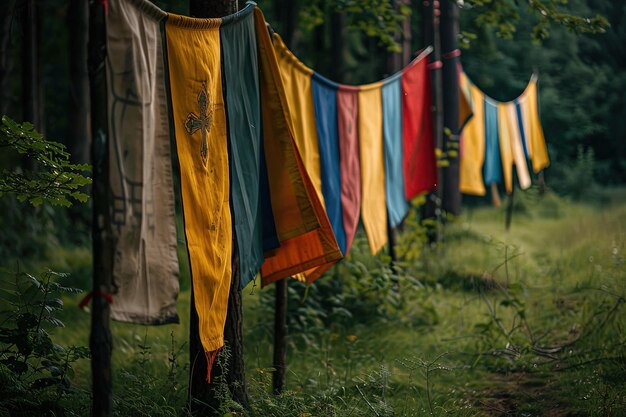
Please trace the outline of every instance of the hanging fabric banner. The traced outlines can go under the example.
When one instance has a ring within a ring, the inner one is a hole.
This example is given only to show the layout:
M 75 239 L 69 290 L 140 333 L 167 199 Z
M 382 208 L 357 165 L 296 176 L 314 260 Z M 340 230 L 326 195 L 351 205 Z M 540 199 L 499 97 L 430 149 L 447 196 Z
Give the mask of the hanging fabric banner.
M 467 88 L 467 92 L 471 109 L 473 116 L 466 124 L 462 132 L 460 142 L 461 147 L 460 152 L 460 190 L 462 193 L 483 196 L 486 194 L 482 171 L 485 158 L 485 116 L 484 118 L 485 99 L 482 93 L 477 87 L 470 83 L 463 72 L 460 79 L 460 86 L 462 90 Z
M 240 288 L 245 287 L 257 274 L 264 259 L 263 252 L 279 246 L 271 211 L 266 167 L 263 161 L 264 157 L 262 131 L 256 38 L 253 15 L 237 20 L 243 14 L 250 14 L 254 5 L 249 5 L 237 14 L 222 19 L 220 35 L 223 62 L 226 108 L 231 165 L 230 170 L 234 225 L 238 245 L 240 264 Z M 229 25 L 229 20 L 235 21 Z
M 389 225 L 394 228 L 400 224 L 408 212 L 409 206 L 405 196 L 405 188 L 403 166 L 402 117 L 401 80 L 399 76 L 394 79 L 386 81 L 382 88 L 383 128 L 385 167 L 385 179 L 386 199 Z
M 539 115 L 538 107 L 537 84 L 537 79 L 534 75 L 530 81 L 529 85 L 519 98 L 515 100 L 520 110 L 523 121 L 525 141 L 532 164 L 533 171 L 537 173 L 550 165 L 545 139 Z
M 499 127 L 497 103 L 486 96 L 484 101 L 485 131 L 485 161 L 483 169 L 484 175 L 484 181 L 487 186 L 493 183 L 502 183 L 502 169 L 500 148 L 499 141 Z
M 281 78 L 284 86 L 291 121 L 294 131 L 294 139 L 307 171 L 320 198 L 323 202 L 321 169 L 315 109 L 313 96 L 311 78 L 313 71 L 306 67 L 297 60 L 286 47 L 276 49 Z
M 358 96 L 359 115 L 358 119 L 361 171 L 361 217 L 368 239 L 372 253 L 377 253 L 387 242 L 387 220 L 386 205 L 384 152 L 383 141 L 382 94 L 382 82 L 361 87 Z
M 407 200 L 414 198 L 419 194 L 430 191 L 436 186 L 437 176 L 433 127 L 432 99 L 427 56 L 423 54 L 425 58 L 415 60 L 406 68 L 402 72 L 402 107 L 403 139 L 405 191 Z
M 328 216 L 331 222 L 339 247 L 344 255 L 346 252 L 346 237 L 343 218 L 341 195 L 340 155 L 338 137 L 337 110 L 337 85 L 332 85 L 316 74 L 312 78 L 312 91 L 313 95 L 319 146 L 322 187 L 322 191 Z
M 499 131 L 499 136 L 502 159 L 503 174 L 505 187 L 507 193 L 511 193 L 513 186 L 513 166 L 515 166 L 520 187 L 523 190 L 529 188 L 531 184 L 531 180 L 528 172 L 528 168 L 524 154 L 516 111 L 514 102 L 498 103 Z
M 160 23 L 167 15 L 146 0 L 111 1 L 106 21 L 107 37 L 107 67 L 109 151 L 110 155 L 109 177 L 111 196 L 111 211 L 114 258 L 112 269 L 112 280 L 115 290 L 114 301 L 111 305 L 111 319 L 142 324 L 178 323 L 176 301 L 179 290 L 179 271 L 177 253 L 174 198 L 166 90 Z
M 339 86 L 337 93 L 337 119 L 340 156 L 341 194 L 342 216 L 346 238 L 345 255 L 349 252 L 358 226 L 361 200 L 361 175 L 359 155 L 358 130 L 358 89 Z
M 172 112 L 172 123 L 180 168 L 180 177 L 186 239 L 191 270 L 195 304 L 199 320 L 199 332 L 204 349 L 212 358 L 217 350 L 223 346 L 223 338 L 231 276 L 232 234 L 230 196 L 230 179 L 225 107 L 222 82 L 220 43 L 220 30 L 221 19 L 195 19 L 169 14 L 165 26 Z
M 254 16 L 257 39 L 260 72 L 263 134 L 272 206 L 280 247 L 267 254 L 261 269 L 262 284 L 265 285 L 285 277 L 303 273 L 303 278 L 309 283 L 320 276 L 342 256 L 322 202 L 301 158 L 294 140 L 295 136 L 287 98 L 280 71 L 277 57 L 265 24 L 265 19 L 260 9 L 256 8 Z

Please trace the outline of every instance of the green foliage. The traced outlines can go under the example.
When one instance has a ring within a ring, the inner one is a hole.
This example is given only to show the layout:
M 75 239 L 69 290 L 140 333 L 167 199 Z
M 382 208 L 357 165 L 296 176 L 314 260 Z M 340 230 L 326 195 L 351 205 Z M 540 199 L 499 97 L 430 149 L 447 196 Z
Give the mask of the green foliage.
M 578 201 L 584 199 L 590 201 L 601 199 L 601 193 L 598 185 L 595 179 L 596 163 L 594 152 L 592 148 L 585 149 L 581 144 L 577 148 L 576 158 L 572 164 L 561 164 L 557 165 L 555 175 L 556 179 L 552 187 L 560 193 Z
M 355 325 L 396 320 L 404 304 L 403 292 L 398 291 L 398 283 L 405 278 L 400 267 L 392 268 L 389 255 L 382 253 L 372 257 L 365 235 L 361 233 L 356 236 L 349 256 L 326 273 L 325 277 L 316 281 L 314 285 L 307 285 L 294 280 L 289 281 L 288 325 L 293 335 L 294 344 L 303 347 L 322 344 L 324 339 L 333 334 L 342 334 Z M 274 308 L 274 293 L 269 291 L 261 291 L 259 295 L 262 308 L 258 313 L 270 318 Z
M 358 30 L 368 36 L 376 39 L 390 51 L 395 52 L 402 52 L 396 38 L 400 30 L 400 24 L 411 14 L 411 8 L 401 3 L 396 8 L 393 3 L 387 0 L 368 0 L 364 1 L 350 0 L 316 0 L 307 3 L 301 10 L 300 19 L 304 30 L 309 31 L 322 24 L 330 13 L 344 13 L 348 20 L 348 27 Z
M 171 417 L 183 415 L 183 407 L 187 394 L 184 383 L 188 367 L 184 367 L 181 372 L 179 358 L 186 344 L 178 345 L 172 331 L 169 352 L 167 358 L 167 365 L 161 365 L 152 350 L 146 331 L 142 339 L 137 340 L 136 349 L 131 359 L 120 372 L 118 380 L 114 383 L 124 388 L 116 391 L 113 399 L 114 403 L 114 415 L 119 416 Z M 157 366 L 148 366 L 156 363 Z
M 529 0 L 526 7 L 526 15 L 531 14 L 535 21 L 531 31 L 531 38 L 535 41 L 544 41 L 550 37 L 550 26 L 553 22 L 571 32 L 588 33 L 604 33 L 609 25 L 608 19 L 598 14 L 592 17 L 584 17 L 571 12 L 562 10 L 562 7 L 568 4 L 569 0 Z M 498 36 L 505 39 L 512 39 L 522 18 L 520 10 L 524 8 L 519 2 L 486 0 L 470 0 L 463 3 L 463 7 L 474 8 L 479 12 L 474 22 L 480 27 L 494 27 Z
M 0 196 L 7 194 L 15 194 L 20 202 L 29 201 L 32 205 L 37 206 L 45 202 L 54 205 L 71 206 L 72 201 L 86 202 L 89 196 L 80 190 L 91 182 L 90 178 L 83 176 L 81 172 L 91 170 L 89 165 L 70 163 L 69 153 L 65 151 L 65 146 L 56 142 L 45 140 L 42 135 L 36 132 L 30 123 L 19 124 L 6 116 L 2 116 L 2 123 L 0 127 L 0 148 L 4 148 L 5 152 L 11 152 L 17 157 L 24 157 L 35 166 L 35 170 L 29 171 L 18 167 L 12 170 L 4 169 L 0 173 Z
M 65 278 L 64 274 L 48 271 L 39 278 L 23 272 L 10 273 L 3 269 L 0 292 L 0 399 L 0 415 L 22 416 L 37 415 L 63 415 L 65 407 L 64 401 L 77 393 L 70 384 L 74 376 L 73 363 L 89 356 L 88 348 L 75 346 L 65 347 L 53 342 L 49 332 L 53 329 L 65 326 L 57 315 L 64 305 L 60 295 L 76 293 L 80 290 L 63 286 L 55 280 Z

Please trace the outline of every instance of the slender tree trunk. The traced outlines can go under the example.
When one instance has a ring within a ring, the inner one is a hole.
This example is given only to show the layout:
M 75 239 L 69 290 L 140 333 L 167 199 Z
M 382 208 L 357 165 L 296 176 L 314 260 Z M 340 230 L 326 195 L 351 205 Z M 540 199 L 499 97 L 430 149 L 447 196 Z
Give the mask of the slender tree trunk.
M 401 65 L 402 67 L 406 65 L 411 61 L 412 57 L 412 49 L 411 45 L 412 41 L 411 20 L 410 14 L 404 19 L 402 26 L 402 58 Z M 411 0 L 399 0 L 400 3 L 410 7 Z
M 398 36 L 396 36 L 396 41 L 400 43 L 402 49 L 400 53 L 392 52 L 388 52 L 387 57 L 387 73 L 390 75 L 399 71 L 408 63 L 410 55 L 410 20 L 407 16 L 403 23 L 403 32 Z M 394 287 L 399 290 L 399 283 L 396 272 L 397 272 L 395 264 L 397 260 L 396 252 L 397 236 L 397 229 L 391 225 L 388 218 L 387 228 L 389 257 L 390 255 L 391 262 L 391 268 L 394 272 L 393 278 L 394 280 Z M 409 43 L 406 42 L 406 22 L 409 21 Z M 394 1 L 395 4 L 407 1 L 405 0 Z M 407 44 L 409 50 L 407 52 Z
M 274 283 L 275 289 L 274 343 L 273 350 L 273 368 L 275 369 L 272 376 L 272 390 L 275 395 L 282 394 L 286 381 L 286 369 L 287 347 L 288 330 L 287 321 L 288 299 L 288 282 L 290 278 L 286 278 Z M 289 0 L 286 1 L 280 0 L 275 2 L 279 9 L 277 14 L 283 27 L 285 28 L 286 32 L 284 40 L 288 48 L 293 48 L 294 15 L 289 15 L 288 11 L 295 12 L 295 6 L 293 1 Z M 333 20 L 332 27 L 333 32 L 332 43 L 337 42 L 343 45 L 343 40 L 334 35 L 341 35 L 341 29 L 336 25 L 342 22 Z M 338 19 L 339 15 L 332 17 Z
M 89 123 L 90 119 L 89 84 L 87 65 L 88 20 L 89 16 L 88 2 L 84 0 L 70 0 L 67 18 L 69 29 L 69 65 L 70 77 L 69 112 L 71 121 L 69 129 L 68 145 L 73 161 L 79 163 L 89 163 L 89 151 L 91 143 L 91 135 Z
M 245 382 L 245 372 L 243 352 L 243 313 L 241 293 L 239 286 L 240 281 L 239 258 L 235 235 L 233 234 L 232 274 L 224 336 L 226 347 L 229 353 L 225 366 L 226 374 L 222 375 L 224 370 L 220 364 L 224 362 L 222 358 L 218 358 L 212 369 L 211 378 L 212 382 L 223 380 L 227 383 L 233 399 L 243 406 L 248 408 L 248 400 Z M 199 338 L 198 317 L 192 292 L 192 300 L 190 308 L 190 354 L 191 368 L 189 390 L 191 413 L 198 416 L 211 415 L 219 408 L 218 388 L 215 383 L 207 385 L 206 378 L 207 363 Z M 205 18 L 220 17 L 235 13 L 238 9 L 237 0 L 190 0 L 190 14 L 195 17 Z
M 425 43 L 433 46 L 433 51 L 431 63 L 431 82 L 433 93 L 433 117 L 434 121 L 433 128 L 437 153 L 437 184 L 435 192 L 430 194 L 424 207 L 423 218 L 436 218 L 436 226 L 427 230 L 429 243 L 439 243 L 443 240 L 442 225 L 442 216 L 441 203 L 443 199 L 444 187 L 444 170 L 440 163 L 440 155 L 443 149 L 444 144 L 443 129 L 443 100 L 441 58 L 440 23 L 440 17 L 439 0 L 425 0 L 423 3 L 423 35 Z
M 331 56 L 331 63 L 328 74 L 331 79 L 336 82 L 343 82 L 344 73 L 345 51 L 345 16 L 341 13 L 333 12 L 331 16 L 331 48 L 330 52 Z
M 298 2 L 293 0 L 274 0 L 275 17 L 276 21 L 280 22 L 281 36 L 287 46 L 293 50 L 296 45 L 295 38 L 297 7 Z
M 444 198 L 442 204 L 443 210 L 454 215 L 459 215 L 461 211 L 461 195 L 459 187 L 459 99 L 458 64 L 460 53 L 458 46 L 459 24 L 459 11 L 455 0 L 441 0 L 442 9 L 441 14 L 441 42 L 443 54 L 443 89 L 444 107 L 443 122 L 448 133 L 445 137 L 445 146 L 448 164 L 444 172 Z
M 11 96 L 11 90 L 9 82 L 13 65 L 13 57 L 11 45 L 11 29 L 15 14 L 15 0 L 7 0 L 0 5 L 0 115 L 6 115 L 9 108 Z
M 103 6 L 97 2 L 92 2 L 90 8 L 89 23 L 89 67 L 92 116 L 91 125 L 94 139 L 92 149 L 93 173 L 92 200 L 93 218 L 92 222 L 93 256 L 93 287 L 91 332 L 90 341 L 93 394 L 92 417 L 107 417 L 112 415 L 112 390 L 111 367 L 112 338 L 109 325 L 110 311 L 107 296 L 111 291 L 111 268 L 113 257 L 110 230 L 109 205 L 107 119 L 107 101 L 105 63 L 106 50 L 105 19 Z
M 22 87 L 23 121 L 27 121 L 32 123 L 37 131 L 43 134 L 44 132 L 42 91 L 41 86 L 40 56 L 39 49 L 39 34 L 40 20 L 38 11 L 39 7 L 38 2 L 34 0 L 22 0 L 21 6 L 22 14 L 22 36 L 23 40 L 22 49 Z

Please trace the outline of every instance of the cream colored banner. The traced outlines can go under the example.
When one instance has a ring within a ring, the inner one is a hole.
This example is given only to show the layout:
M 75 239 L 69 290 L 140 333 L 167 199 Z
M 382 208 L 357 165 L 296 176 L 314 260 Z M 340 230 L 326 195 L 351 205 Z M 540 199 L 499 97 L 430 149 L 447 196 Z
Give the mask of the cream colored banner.
M 176 301 L 179 289 L 174 200 L 169 129 L 160 22 L 166 14 L 145 0 L 110 0 L 107 21 L 107 68 L 110 170 L 112 232 L 114 240 L 114 252 L 113 279 L 115 292 L 111 306 L 111 319 L 143 324 L 159 324 L 177 322 Z

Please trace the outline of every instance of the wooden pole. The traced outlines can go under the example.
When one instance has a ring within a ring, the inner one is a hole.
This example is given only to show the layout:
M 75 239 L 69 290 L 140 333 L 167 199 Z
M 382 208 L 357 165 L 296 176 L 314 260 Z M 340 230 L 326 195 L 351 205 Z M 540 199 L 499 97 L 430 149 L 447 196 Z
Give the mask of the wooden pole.
M 109 157 L 107 135 L 107 99 L 105 66 L 106 48 L 105 10 L 102 4 L 94 1 L 90 3 L 89 18 L 89 44 L 88 50 L 91 106 L 93 110 L 91 122 L 93 141 L 92 147 L 93 181 L 92 191 L 93 287 L 90 345 L 93 395 L 92 417 L 107 417 L 112 415 L 112 393 L 111 364 L 112 338 L 109 325 L 110 317 L 110 308 L 106 297 L 111 291 L 111 269 L 113 258 L 110 229 L 109 205 L 108 162 Z
M 490 186 L 492 201 L 493 206 L 496 208 L 500 208 L 501 206 L 501 201 L 499 192 L 498 187 L 496 183 L 492 183 Z
M 508 197 L 508 201 L 506 214 L 505 221 L 505 229 L 507 232 L 510 228 L 510 227 L 512 220 L 514 204 L 515 187 L 514 186 L 511 193 Z
M 441 0 L 441 45 L 443 61 L 442 76 L 443 106 L 444 110 L 443 117 L 443 123 L 445 127 L 444 144 L 448 165 L 444 171 L 444 188 L 442 207 L 445 212 L 455 215 L 459 215 L 461 211 L 461 195 L 459 185 L 459 92 L 458 65 L 460 54 L 458 47 L 459 23 L 459 10 L 455 0 Z
M 284 388 L 285 382 L 288 328 L 287 323 L 288 293 L 288 282 L 289 278 L 275 282 L 275 309 L 274 332 L 274 342 L 273 365 L 275 370 L 272 376 L 273 393 L 277 395 L 281 394 Z

